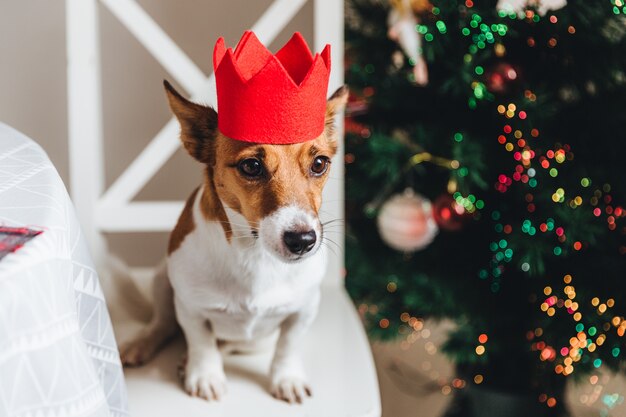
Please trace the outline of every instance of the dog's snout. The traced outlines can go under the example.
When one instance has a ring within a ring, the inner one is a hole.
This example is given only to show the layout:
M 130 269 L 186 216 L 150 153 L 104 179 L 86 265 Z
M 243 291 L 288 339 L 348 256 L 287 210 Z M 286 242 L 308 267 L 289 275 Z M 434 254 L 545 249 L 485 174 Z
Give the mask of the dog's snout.
M 284 232 L 283 236 L 283 240 L 286 246 L 291 253 L 301 255 L 308 252 L 312 250 L 315 245 L 316 241 L 316 232 L 313 230 L 305 232 L 294 232 L 290 231 Z
M 260 241 L 263 246 L 269 249 L 271 253 L 286 263 L 293 263 L 301 261 L 314 255 L 322 245 L 322 228 L 319 220 L 314 212 L 295 205 L 288 205 L 277 210 L 262 220 L 259 230 Z

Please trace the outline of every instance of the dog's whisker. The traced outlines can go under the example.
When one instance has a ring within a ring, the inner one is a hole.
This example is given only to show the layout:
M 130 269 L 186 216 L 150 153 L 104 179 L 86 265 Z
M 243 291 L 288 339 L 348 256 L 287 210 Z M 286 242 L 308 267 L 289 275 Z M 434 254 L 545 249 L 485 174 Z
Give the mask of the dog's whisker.
M 332 221 L 339 221 L 346 220 L 342 217 L 337 217 L 327 220 L 327 222 Z M 330 215 L 330 212 L 326 212 L 329 213 Z
M 323 231 L 331 231 L 329 230 L 341 231 L 345 230 L 346 226 L 343 224 L 336 224 L 332 225 L 326 226 L 323 227 Z
M 336 229 L 330 228 L 328 229 L 324 229 L 324 233 L 333 233 L 344 234 L 344 232 L 345 232 L 343 228 L 338 228 Z
M 253 238 L 257 238 L 259 234 L 253 231 L 245 230 L 233 230 L 233 232 L 231 236 L 233 238 L 242 238 L 246 237 Z
M 338 243 L 331 239 L 327 236 L 323 235 L 325 236 L 322 236 L 322 242 L 324 242 L 325 241 L 334 244 L 339 250 L 341 247 L 342 246 L 338 244 Z
M 334 223 L 336 224 L 325 225 L 323 226 L 323 230 L 334 230 L 332 229 L 339 230 L 343 230 L 346 226 L 345 224 L 341 223 Z
M 339 256 L 334 248 L 331 246 L 326 242 L 322 242 L 321 245 L 322 245 L 326 248 L 337 258 L 339 258 Z
M 236 245 L 238 249 L 243 249 L 245 250 L 254 248 L 256 245 L 256 241 L 249 242 L 247 241 L 243 241 L 239 240 L 241 241 L 233 241 L 232 240 L 231 245 Z
M 251 239 L 258 240 L 256 239 L 258 238 L 253 235 L 241 235 L 239 236 L 231 236 L 231 240 L 236 240 Z
M 328 235 L 327 237 L 325 232 L 322 236 L 322 241 L 325 241 L 336 244 L 338 243 L 336 242 L 328 237 Z
M 333 252 L 337 255 L 337 252 L 335 251 L 341 251 L 341 248 L 337 245 L 333 246 L 329 244 L 331 242 L 326 242 L 326 247 L 331 248 L 333 248 Z
M 328 210 L 324 205 L 322 209 L 321 207 L 319 210 L 320 213 L 325 213 L 334 217 L 338 215 L 338 213 L 334 211 Z M 340 200 L 336 200 L 334 201 L 338 201 Z M 330 199 L 329 201 L 331 201 Z M 325 201 L 326 203 L 326 200 Z
M 330 246 L 327 242 L 322 241 L 321 244 L 321 246 L 323 246 L 329 250 L 331 252 L 337 257 L 338 257 L 338 255 L 334 249 L 334 248 Z

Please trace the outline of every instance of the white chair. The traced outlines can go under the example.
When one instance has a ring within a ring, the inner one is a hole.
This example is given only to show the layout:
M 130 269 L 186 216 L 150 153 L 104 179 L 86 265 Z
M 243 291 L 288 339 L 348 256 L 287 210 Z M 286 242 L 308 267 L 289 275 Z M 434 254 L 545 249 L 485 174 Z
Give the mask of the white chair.
M 97 265 L 103 266 L 108 252 L 103 232 L 171 231 L 182 206 L 183 202 L 131 202 L 133 198 L 178 148 L 178 123 L 171 119 L 110 188 L 104 189 L 104 174 L 98 30 L 98 2 L 108 8 L 186 91 L 194 98 L 214 104 L 214 76 L 206 77 L 184 53 L 134 0 L 66 0 L 67 20 L 68 88 L 71 189 L 73 200 Z M 315 396 L 303 405 L 293 406 L 278 401 L 269 396 L 267 374 L 271 353 L 230 356 L 224 361 L 230 389 L 227 397 L 218 404 L 188 397 L 181 388 L 176 371 L 185 344 L 180 338 L 170 345 L 145 367 L 125 371 L 131 415 L 152 417 L 173 415 L 196 416 L 284 416 L 305 415 L 325 417 L 338 416 L 380 416 L 380 404 L 377 378 L 368 342 L 359 318 L 341 280 L 342 248 L 331 262 L 324 285 L 319 315 L 303 344 L 303 354 Z M 308 0 L 314 3 L 314 48 L 319 51 L 325 43 L 332 43 L 333 67 L 330 83 L 331 91 L 343 83 L 343 2 L 336 0 Z M 307 0 L 275 0 L 252 28 L 263 42 L 269 45 Z M 330 181 L 325 192 L 324 214 L 331 218 L 343 217 L 343 180 Z M 118 340 L 137 330 L 140 323 L 129 321 L 116 329 Z M 343 178 L 343 153 L 341 149 L 333 168 L 333 178 Z
M 368 343 L 355 309 L 343 288 L 325 283 L 322 292 L 322 300 L 318 317 L 306 336 L 301 350 L 313 391 L 313 397 L 306 400 L 303 405 L 291 405 L 274 399 L 269 393 L 268 372 L 272 351 L 256 354 L 237 354 L 225 356 L 225 369 L 228 381 L 228 394 L 218 403 L 209 403 L 204 400 L 190 397 L 183 391 L 178 372 L 185 347 L 182 335 L 166 346 L 155 358 L 143 367 L 125 369 L 131 415 L 139 417 L 146 416 L 254 416 L 318 416 L 322 417 L 345 416 L 380 417 L 380 407 L 377 380 Z M 111 312 L 118 340 L 123 340 L 134 334 L 144 324 Z

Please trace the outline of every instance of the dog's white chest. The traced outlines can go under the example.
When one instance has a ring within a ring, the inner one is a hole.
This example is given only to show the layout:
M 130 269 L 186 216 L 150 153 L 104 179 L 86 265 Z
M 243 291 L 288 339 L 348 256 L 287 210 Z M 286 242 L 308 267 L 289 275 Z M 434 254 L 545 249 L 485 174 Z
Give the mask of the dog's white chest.
M 286 318 L 287 314 L 283 313 L 278 313 L 252 314 L 245 312 L 224 311 L 215 309 L 206 311 L 206 316 L 212 330 L 219 339 L 231 341 L 245 341 L 263 338 L 269 336 L 277 330 L 281 322 Z

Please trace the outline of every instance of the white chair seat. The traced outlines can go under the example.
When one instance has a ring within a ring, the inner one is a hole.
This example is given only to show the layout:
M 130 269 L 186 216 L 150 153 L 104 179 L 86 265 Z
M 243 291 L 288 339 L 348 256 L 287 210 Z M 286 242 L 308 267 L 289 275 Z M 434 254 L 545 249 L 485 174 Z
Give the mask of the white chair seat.
M 188 396 L 183 390 L 176 369 L 184 352 L 184 341 L 181 336 L 161 351 L 156 358 L 143 367 L 125 370 L 131 415 L 138 417 L 181 416 L 189 417 L 238 416 L 308 416 L 331 417 L 336 416 L 365 417 L 379 417 L 381 412 L 379 392 L 375 368 L 368 341 L 354 307 L 343 286 L 328 284 L 323 287 L 319 314 L 302 345 L 302 353 L 314 395 L 302 405 L 291 405 L 273 398 L 269 393 L 268 370 L 272 355 L 271 351 L 249 355 L 230 355 L 225 357 L 225 369 L 228 381 L 228 394 L 219 402 L 209 402 Z M 138 324 L 127 324 L 116 329 L 118 340 L 128 339 L 129 332 L 137 332 Z

